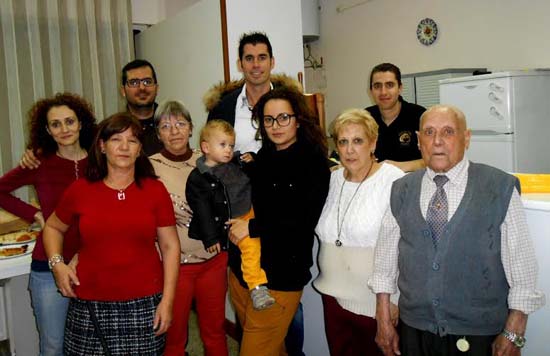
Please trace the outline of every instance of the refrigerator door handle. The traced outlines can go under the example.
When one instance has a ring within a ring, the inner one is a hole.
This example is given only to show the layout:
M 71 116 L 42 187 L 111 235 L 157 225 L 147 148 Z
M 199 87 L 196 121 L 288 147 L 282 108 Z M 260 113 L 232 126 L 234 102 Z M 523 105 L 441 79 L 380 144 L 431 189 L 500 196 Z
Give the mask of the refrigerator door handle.
M 496 117 L 497 119 L 502 120 L 504 119 L 504 117 L 498 110 L 495 106 L 491 106 L 490 109 L 490 114 Z
M 488 95 L 489 100 L 490 100 L 497 103 L 501 103 L 502 101 L 494 92 L 490 92 Z
M 471 130 L 472 135 L 479 136 L 487 136 L 506 135 L 512 135 L 515 133 L 513 132 L 500 132 L 492 130 Z

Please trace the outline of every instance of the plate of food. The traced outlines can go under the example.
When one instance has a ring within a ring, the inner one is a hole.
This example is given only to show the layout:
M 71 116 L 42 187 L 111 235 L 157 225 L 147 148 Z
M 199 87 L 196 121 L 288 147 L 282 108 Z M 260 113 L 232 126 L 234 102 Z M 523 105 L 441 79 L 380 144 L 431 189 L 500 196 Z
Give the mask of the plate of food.
M 24 256 L 32 253 L 35 243 L 26 243 L 24 244 L 15 244 L 7 246 L 0 246 L 0 260 L 8 259 L 13 258 Z
M 39 235 L 39 231 L 33 231 L 22 230 L 2 235 L 0 235 L 0 246 L 19 244 L 27 243 L 35 241 L 38 235 Z

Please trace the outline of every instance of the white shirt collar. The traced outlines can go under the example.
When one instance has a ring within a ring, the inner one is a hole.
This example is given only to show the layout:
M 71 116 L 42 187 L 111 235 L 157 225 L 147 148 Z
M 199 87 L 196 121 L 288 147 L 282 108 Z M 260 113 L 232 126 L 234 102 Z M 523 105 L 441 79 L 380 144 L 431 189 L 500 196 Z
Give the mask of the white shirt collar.
M 452 168 L 448 171 L 444 173 L 449 179 L 449 183 L 453 184 L 457 184 L 463 180 L 467 178 L 467 173 L 469 166 L 469 161 L 465 155 L 461 161 L 459 162 Z M 441 175 L 441 173 L 437 173 L 430 168 L 426 166 L 426 173 L 429 179 L 433 182 L 433 178 L 437 175 Z
M 237 103 L 240 103 L 240 108 L 242 108 L 246 107 L 250 108 L 250 107 L 246 93 L 246 82 L 245 82 L 239 95 L 237 99 Z M 270 82 L 270 90 L 273 90 L 273 83 Z

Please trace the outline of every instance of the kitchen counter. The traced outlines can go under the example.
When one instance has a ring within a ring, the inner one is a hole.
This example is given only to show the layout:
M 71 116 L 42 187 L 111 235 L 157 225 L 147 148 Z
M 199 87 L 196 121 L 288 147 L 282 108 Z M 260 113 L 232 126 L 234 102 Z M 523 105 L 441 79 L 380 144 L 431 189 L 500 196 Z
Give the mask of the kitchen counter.
M 38 335 L 35 324 L 28 287 L 31 259 L 31 253 L 23 256 L 0 260 L 0 298 L 5 302 L 0 304 L 0 339 L 9 339 L 11 355 L 38 355 Z
M 30 272 L 31 254 L 27 255 L 3 260 L 0 260 L 0 280 L 19 276 L 31 273 Z
M 529 209 L 545 211 L 550 211 L 550 193 L 523 193 L 522 198 L 524 208 Z

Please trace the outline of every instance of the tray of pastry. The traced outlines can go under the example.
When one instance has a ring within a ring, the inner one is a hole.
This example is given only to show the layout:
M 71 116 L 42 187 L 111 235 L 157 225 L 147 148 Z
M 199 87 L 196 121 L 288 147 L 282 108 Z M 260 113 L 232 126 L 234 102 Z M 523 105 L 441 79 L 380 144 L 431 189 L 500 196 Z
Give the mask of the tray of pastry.
M 18 230 L 20 231 L 17 231 L 1 235 L 0 236 L 0 246 L 12 245 L 25 244 L 35 241 L 39 234 L 39 231 Z
M 15 244 L 4 246 L 5 245 L 0 246 L 0 260 L 15 258 L 31 254 L 34 248 L 35 242 L 20 244 Z

